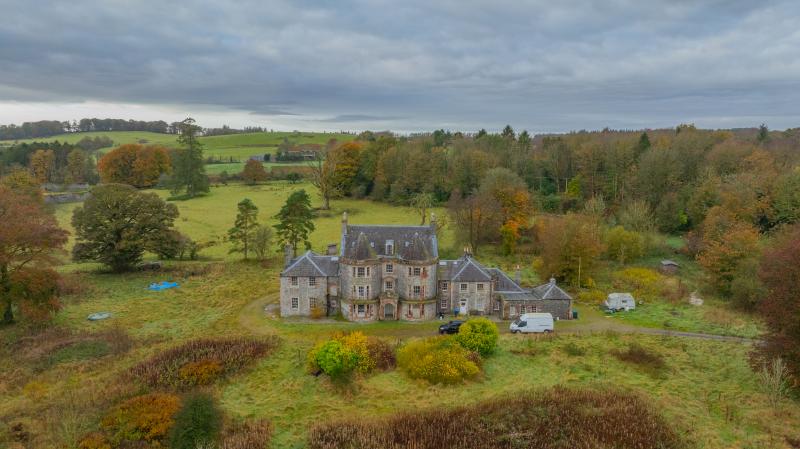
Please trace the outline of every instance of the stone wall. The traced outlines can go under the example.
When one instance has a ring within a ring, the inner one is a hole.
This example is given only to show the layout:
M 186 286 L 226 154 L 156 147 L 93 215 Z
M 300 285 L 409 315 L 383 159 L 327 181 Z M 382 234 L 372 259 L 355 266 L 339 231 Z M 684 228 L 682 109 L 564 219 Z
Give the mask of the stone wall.
M 394 262 L 394 274 L 396 278 L 396 286 L 395 291 L 401 299 L 405 298 L 412 299 L 434 299 L 437 295 L 437 280 L 436 263 L 430 264 L 407 264 Z M 413 298 L 413 286 L 420 286 L 420 291 L 424 294 L 422 298 Z M 420 276 L 413 275 L 413 270 L 415 267 L 420 268 Z M 423 278 L 422 273 L 423 268 L 427 270 L 427 276 Z M 407 274 L 410 267 L 412 271 L 412 275 Z
M 311 312 L 310 298 L 316 298 L 318 307 L 326 308 L 327 303 L 328 281 L 327 277 L 316 277 L 316 286 L 309 286 L 309 277 L 298 277 L 298 286 L 291 285 L 291 277 L 283 276 L 280 279 L 281 284 L 280 295 L 280 300 L 281 316 L 285 317 L 290 316 L 310 316 Z M 298 298 L 298 308 L 293 310 L 291 298 Z
M 339 295 L 343 299 L 376 299 L 382 290 L 381 279 L 381 265 L 375 262 L 363 264 L 348 264 L 340 263 L 339 278 L 339 284 L 340 288 Z M 370 276 L 362 278 L 353 276 L 353 269 L 358 267 L 370 267 Z M 369 296 L 366 298 L 360 298 L 357 296 L 357 288 L 360 286 L 369 286 Z M 356 290 L 354 295 L 354 286 Z
M 455 307 L 461 308 L 462 299 L 465 299 L 467 304 L 467 313 L 482 315 L 492 313 L 491 305 L 492 289 L 491 282 L 448 282 L 448 292 L 438 292 L 447 298 L 448 305 L 447 310 L 441 309 L 441 297 L 438 303 L 438 308 L 443 313 L 451 313 Z M 461 288 L 461 284 L 467 284 L 467 290 L 462 292 Z M 478 284 L 483 284 L 483 290 L 478 291 Z

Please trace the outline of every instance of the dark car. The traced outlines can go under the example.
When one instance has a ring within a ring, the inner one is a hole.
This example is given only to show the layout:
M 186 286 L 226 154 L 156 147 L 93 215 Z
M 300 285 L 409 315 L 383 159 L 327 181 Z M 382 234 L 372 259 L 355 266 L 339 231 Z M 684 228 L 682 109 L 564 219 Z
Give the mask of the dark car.
M 459 329 L 463 322 L 464 321 L 456 320 L 454 321 L 450 321 L 447 323 L 439 326 L 439 334 L 454 334 L 459 332 Z

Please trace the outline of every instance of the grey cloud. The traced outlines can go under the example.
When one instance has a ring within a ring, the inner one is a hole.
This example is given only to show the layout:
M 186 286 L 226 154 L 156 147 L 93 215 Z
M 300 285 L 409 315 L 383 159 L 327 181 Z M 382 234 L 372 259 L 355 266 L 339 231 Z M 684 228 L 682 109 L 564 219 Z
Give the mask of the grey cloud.
M 66 3 L 55 0 L 24 2 L 0 1 L 5 17 L 0 33 L 0 100 L 73 102 L 90 100 L 127 103 L 201 105 L 240 110 L 263 116 L 283 116 L 298 123 L 335 123 L 368 125 L 383 121 L 406 131 L 444 127 L 463 129 L 498 128 L 507 123 L 534 131 L 557 131 L 578 128 L 665 126 L 692 120 L 703 126 L 752 126 L 766 120 L 772 127 L 797 126 L 800 95 L 800 5 L 794 1 L 564 1 L 458 0 L 393 2 L 388 0 L 303 1 L 185 2 L 86 0 Z

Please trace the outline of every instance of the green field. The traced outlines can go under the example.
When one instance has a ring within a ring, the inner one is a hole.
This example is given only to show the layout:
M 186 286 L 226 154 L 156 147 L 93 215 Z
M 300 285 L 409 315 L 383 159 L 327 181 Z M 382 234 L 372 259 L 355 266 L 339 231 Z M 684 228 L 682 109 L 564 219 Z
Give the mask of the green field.
M 239 160 L 241 164 L 224 168 L 219 168 L 209 165 L 209 173 L 217 173 L 228 169 L 230 173 L 237 173 L 241 171 L 244 162 L 252 155 L 275 154 L 278 146 L 285 138 L 296 144 L 312 143 L 324 145 L 331 139 L 335 139 L 342 143 L 351 140 L 356 136 L 349 134 L 333 133 L 277 132 L 261 132 L 202 137 L 199 139 L 205 147 L 204 157 L 224 158 L 233 158 Z M 147 132 L 129 131 L 115 131 L 113 132 L 94 132 L 68 133 L 45 138 L 28 139 L 16 141 L 0 141 L 0 146 L 9 145 L 17 142 L 22 143 L 57 141 L 75 143 L 86 137 L 106 136 L 113 140 L 115 146 L 131 143 L 156 144 L 172 147 L 177 145 L 176 135 Z M 98 151 L 102 153 L 111 148 L 105 148 Z
M 646 395 L 683 436 L 700 448 L 785 448 L 784 436 L 800 437 L 800 406 L 788 400 L 772 408 L 748 364 L 749 344 L 636 334 L 637 326 L 658 327 L 668 318 L 674 321 L 671 328 L 726 333 L 715 319 L 735 313 L 713 300 L 697 310 L 659 300 L 643 306 L 632 315 L 607 318 L 592 304 L 577 304 L 581 320 L 557 323 L 555 338 L 538 338 L 502 333 L 498 353 L 486 360 L 482 378 L 459 386 L 432 386 L 411 380 L 396 370 L 358 380 L 353 387 L 344 390 L 304 372 L 305 352 L 317 341 L 341 330 L 359 330 L 398 343 L 409 338 L 435 334 L 437 322 L 357 324 L 331 321 L 280 320 L 263 313 L 264 308 L 277 302 L 280 254 L 265 264 L 241 261 L 238 254 L 228 254 L 228 244 L 222 243 L 203 252 L 201 262 L 170 262 L 163 272 L 144 272 L 116 275 L 103 273 L 93 264 L 66 264 L 61 270 L 80 285 L 80 291 L 64 298 L 64 306 L 55 323 L 66 328 L 93 333 L 119 326 L 133 338 L 133 347 L 125 353 L 108 355 L 92 346 L 67 353 L 37 355 L 36 350 L 16 355 L 13 342 L 21 328 L 0 329 L 0 410 L 0 446 L 8 438 L 10 422 L 23 422 L 32 435 L 32 447 L 58 447 L 73 434 L 95 430 L 103 409 L 88 414 L 78 411 L 90 409 L 93 392 L 124 390 L 123 375 L 133 364 L 152 354 L 191 338 L 233 335 L 277 335 L 282 339 L 278 351 L 243 373 L 211 387 L 228 416 L 236 418 L 267 417 L 275 427 L 272 448 L 303 448 L 309 425 L 329 419 L 372 417 L 436 406 L 454 406 L 527 389 L 557 385 L 594 387 L 614 386 Z M 248 197 L 259 207 L 261 221 L 269 224 L 291 190 L 303 188 L 315 194 L 311 185 L 273 182 L 258 186 L 233 185 L 212 188 L 210 195 L 176 203 L 181 214 L 175 225 L 196 240 L 219 239 L 233 223 L 237 202 Z M 334 200 L 331 211 L 319 212 L 311 238 L 313 249 L 322 252 L 327 244 L 339 241 L 341 212 L 348 211 L 350 223 L 416 224 L 419 220 L 409 209 L 365 200 Z M 611 356 L 612 350 L 625 348 L 634 341 L 662 355 L 668 364 L 662 373 L 647 372 Z M 523 264 L 523 281 L 529 285 L 537 281 L 530 254 L 504 258 L 493 248 L 486 247 L 480 260 L 509 269 L 516 263 Z M 441 257 L 459 256 L 453 232 L 447 228 L 441 237 Z M 182 285 L 177 289 L 154 293 L 146 289 L 148 283 L 173 279 Z M 67 228 L 76 203 L 56 206 L 58 220 Z M 113 319 L 101 322 L 87 322 L 86 315 L 100 311 L 113 312 Z M 736 317 L 750 329 L 758 329 L 754 321 L 745 315 Z M 694 283 L 695 269 L 687 266 L 687 282 Z M 580 348 L 581 355 L 570 355 L 567 346 Z

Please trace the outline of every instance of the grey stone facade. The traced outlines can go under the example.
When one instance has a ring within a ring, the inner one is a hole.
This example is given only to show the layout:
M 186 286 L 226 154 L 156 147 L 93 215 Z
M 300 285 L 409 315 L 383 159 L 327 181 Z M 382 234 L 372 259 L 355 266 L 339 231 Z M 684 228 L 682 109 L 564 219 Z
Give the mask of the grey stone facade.
M 511 280 L 501 269 L 484 267 L 468 253 L 455 260 L 439 260 L 435 217 L 431 217 L 431 226 L 401 226 L 349 225 L 346 212 L 343 216 L 339 252 L 335 251 L 336 245 L 329 245 L 327 255 L 320 255 L 310 251 L 296 258 L 287 255 L 281 278 L 280 303 L 282 317 L 340 314 L 350 321 L 398 320 L 416 321 L 434 319 L 441 314 L 492 315 L 510 320 L 524 311 L 552 312 L 555 318 L 567 319 L 571 318 L 571 298 L 552 282 L 529 290 L 521 288 L 518 280 Z

